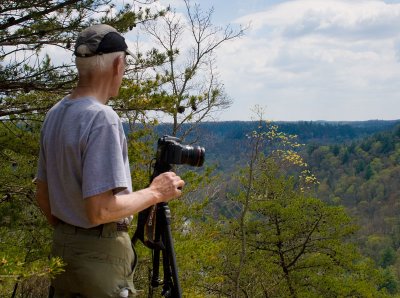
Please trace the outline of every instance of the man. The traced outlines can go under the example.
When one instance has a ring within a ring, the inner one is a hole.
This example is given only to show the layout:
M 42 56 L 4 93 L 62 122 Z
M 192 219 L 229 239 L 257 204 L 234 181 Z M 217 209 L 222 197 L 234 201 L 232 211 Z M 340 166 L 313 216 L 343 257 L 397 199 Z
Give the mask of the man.
M 37 201 L 54 230 L 52 255 L 62 257 L 66 265 L 65 272 L 57 276 L 52 282 L 55 297 L 127 297 L 136 294 L 132 281 L 135 259 L 126 226 L 132 220 L 132 215 L 152 205 L 179 197 L 185 182 L 172 172 L 164 173 L 155 178 L 149 187 L 132 193 L 130 170 L 128 161 L 126 140 L 120 119 L 112 108 L 106 105 L 109 98 L 118 94 L 125 68 L 125 55 L 130 54 L 123 37 L 113 28 L 107 25 L 96 25 L 83 30 L 78 36 L 75 47 L 76 64 L 79 76 L 77 87 L 66 97 L 61 100 L 48 112 L 42 128 L 37 180 Z

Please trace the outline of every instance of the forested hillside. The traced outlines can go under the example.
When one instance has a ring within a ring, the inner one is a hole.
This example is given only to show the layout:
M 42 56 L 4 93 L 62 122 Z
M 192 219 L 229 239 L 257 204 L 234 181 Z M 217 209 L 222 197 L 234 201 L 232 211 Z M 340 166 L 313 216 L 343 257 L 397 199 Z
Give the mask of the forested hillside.
M 320 183 L 316 190 L 317 197 L 324 201 L 334 205 L 343 205 L 355 217 L 360 228 L 357 240 L 363 248 L 364 252 L 374 258 L 376 262 L 382 265 L 394 264 L 396 260 L 395 253 L 400 246 L 400 122 L 396 121 L 364 121 L 359 122 L 275 122 L 281 132 L 297 135 L 299 142 L 306 145 L 300 150 L 311 170 L 316 176 Z M 246 135 L 251 131 L 257 128 L 258 122 L 222 122 L 218 123 L 203 123 L 199 129 L 199 143 L 206 147 L 207 164 L 217 164 L 219 170 L 229 172 L 235 167 L 246 162 L 242 157 L 242 153 L 246 145 Z
M 399 268 L 399 261 L 396 253 L 400 246 L 400 207 L 399 203 L 400 195 L 399 185 L 400 181 L 400 126 L 398 125 L 392 129 L 374 134 L 348 144 L 319 145 L 315 144 L 307 146 L 306 157 L 313 171 L 319 179 L 320 183 L 317 190 L 317 196 L 323 200 L 332 204 L 346 206 L 347 210 L 357 219 L 360 229 L 357 239 L 365 253 L 373 257 L 378 264 L 385 267 L 394 264 Z
M 319 182 L 315 188 L 315 196 L 332 206 L 344 206 L 347 213 L 351 216 L 358 227 L 357 232 L 351 237 L 364 254 L 372 258 L 377 266 L 385 269 L 396 277 L 397 281 L 392 281 L 391 287 L 393 291 L 397 291 L 397 284 L 400 279 L 400 163 L 400 126 L 399 121 L 369 121 L 365 122 L 332 123 L 322 122 L 276 123 L 279 130 L 297 135 L 300 142 L 305 144 L 299 151 L 311 171 L 315 175 Z M 200 129 L 200 141 L 206 148 L 208 163 L 218 165 L 217 170 L 221 171 L 225 177 L 229 177 L 234 168 L 247 162 L 241 153 L 246 151 L 246 140 L 249 131 L 256 129 L 259 124 L 255 122 L 226 122 L 224 123 L 204 123 Z

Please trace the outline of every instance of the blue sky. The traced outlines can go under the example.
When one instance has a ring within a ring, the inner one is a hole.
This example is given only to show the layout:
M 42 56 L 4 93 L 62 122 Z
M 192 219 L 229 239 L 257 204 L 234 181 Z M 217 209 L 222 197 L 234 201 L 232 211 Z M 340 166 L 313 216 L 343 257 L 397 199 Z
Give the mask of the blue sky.
M 252 24 L 243 38 L 224 44 L 217 52 L 217 64 L 221 79 L 225 86 L 226 91 L 233 101 L 231 108 L 221 113 L 218 120 L 250 120 L 252 107 L 259 105 L 265 107 L 265 117 L 272 120 L 335 120 L 400 119 L 400 1 L 364 0 L 293 0 L 289 1 L 247 0 L 204 0 L 198 1 L 204 9 L 215 7 L 213 22 L 218 25 L 231 24 Z M 182 0 L 162 0 L 162 4 L 171 3 L 172 7 L 182 7 Z

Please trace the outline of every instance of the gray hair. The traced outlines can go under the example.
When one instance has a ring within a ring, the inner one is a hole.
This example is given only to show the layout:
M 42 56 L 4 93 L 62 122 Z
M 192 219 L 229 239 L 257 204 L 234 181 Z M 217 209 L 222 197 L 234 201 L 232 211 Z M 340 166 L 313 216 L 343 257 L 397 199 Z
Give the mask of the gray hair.
M 75 62 L 78 72 L 80 76 L 85 76 L 91 73 L 98 72 L 102 72 L 112 67 L 113 61 L 117 58 L 126 54 L 122 51 L 120 52 L 115 52 L 98 55 L 96 55 L 89 57 L 75 57 Z M 79 53 L 83 54 L 90 53 L 90 51 L 86 45 L 82 45 L 77 48 Z

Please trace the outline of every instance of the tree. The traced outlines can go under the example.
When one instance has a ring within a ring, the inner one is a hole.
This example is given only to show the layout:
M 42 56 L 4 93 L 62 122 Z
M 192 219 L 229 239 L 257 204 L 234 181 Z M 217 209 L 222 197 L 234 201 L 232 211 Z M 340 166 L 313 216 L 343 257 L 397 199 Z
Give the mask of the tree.
M 1 185 L 0 208 L 0 290 L 1 296 L 14 297 L 17 290 L 27 296 L 40 297 L 42 288 L 36 287 L 34 283 L 41 282 L 40 278 L 60 272 L 61 260 L 55 259 L 48 260 L 49 248 L 51 234 L 44 217 L 37 208 L 34 197 L 34 184 L 32 183 L 38 150 L 38 134 L 31 131 L 32 125 L 26 126 L 21 121 L 18 126 L 11 122 L 0 125 L 0 137 L 2 141 L 0 160 L 0 181 Z M 33 283 L 31 278 L 36 279 Z
M 380 261 L 380 266 L 384 268 L 386 268 L 394 264 L 396 260 L 396 252 L 392 247 L 388 246 L 385 249 L 379 253 L 381 254 Z
M 240 28 L 236 31 L 228 25 L 224 28 L 215 27 L 212 22 L 213 9 L 203 12 L 198 4 L 192 5 L 189 0 L 184 0 L 186 11 L 187 20 L 182 19 L 175 11 L 162 16 L 157 22 L 143 24 L 144 32 L 152 36 L 156 43 L 156 47 L 152 52 L 162 54 L 165 60 L 163 64 L 155 70 L 158 75 L 159 92 L 168 96 L 161 110 L 172 118 L 173 123 L 172 134 L 186 137 L 194 127 L 182 132 L 182 123 L 197 123 L 211 116 L 212 112 L 227 108 L 230 104 L 230 100 L 226 94 L 222 84 L 218 78 L 214 56 L 215 50 L 224 43 L 242 36 L 245 28 Z
M 60 1 L 56 0 L 52 1 L 35 0 L 31 1 L 3 1 L 0 5 L 0 134 L 1 141 L 0 150 L 0 215 L 1 220 L 0 235 L 0 288 L 1 296 L 14 296 L 18 293 L 22 296 L 40 297 L 46 295 L 47 277 L 60 271 L 62 261 L 55 259 L 48 260 L 50 238 L 51 232 L 35 203 L 35 188 L 34 181 L 39 145 L 39 131 L 45 112 L 71 88 L 77 77 L 75 71 L 68 61 L 56 65 L 45 53 L 49 47 L 56 47 L 70 56 L 71 52 L 71 43 L 82 28 L 98 22 L 111 24 L 119 30 L 125 32 L 140 23 L 155 18 L 164 12 L 153 12 L 140 8 L 154 1 L 133 1 L 123 6 L 115 6 L 110 0 Z M 43 287 L 36 286 L 43 282 Z
M 287 137 L 273 130 L 268 133 L 252 133 L 256 140 L 263 136 L 279 136 L 278 140 L 286 147 L 281 150 L 276 142 L 266 157 L 261 154 L 251 162 L 238 180 L 236 193 L 231 195 L 240 208 L 240 216 L 227 227 L 227 232 L 230 236 L 228 243 L 231 249 L 225 253 L 225 274 L 231 282 L 225 283 L 225 292 L 233 293 L 233 297 L 313 297 L 348 296 L 377 297 L 385 295 L 385 289 L 381 292 L 377 290 L 382 284 L 382 272 L 374 268 L 373 263 L 360 255 L 355 246 L 346 241 L 355 231 L 355 227 L 342 207 L 329 206 L 308 194 L 306 182 L 316 183 L 315 178 L 308 173 L 300 179 L 297 174 L 288 175 L 289 166 L 304 167 L 305 165 L 301 158 L 287 147 L 291 143 Z
M 70 64 L 53 65 L 48 56 L 43 57 L 41 51 L 47 46 L 56 46 L 63 50 L 71 51 L 71 44 L 76 38 L 78 32 L 89 25 L 100 22 L 109 24 L 115 27 L 121 32 L 125 32 L 143 21 L 157 17 L 159 13 L 152 14 L 149 10 L 142 10 L 134 0 L 129 2 L 123 6 L 117 6 L 109 0 L 91 0 L 45 1 L 41 0 L 25 1 L 11 1 L 7 0 L 2 2 L 0 9 L 1 18 L 0 23 L 0 61 L 7 62 L 1 66 L 0 95 L 18 91 L 25 92 L 41 90 L 46 91 L 61 91 L 70 90 L 71 84 L 76 78 L 75 73 Z M 13 112 L 9 111 L 10 106 L 2 105 L 0 117 L 8 113 L 15 114 L 19 112 L 23 112 L 23 108 Z M 155 1 L 145 0 L 141 5 L 148 4 Z

